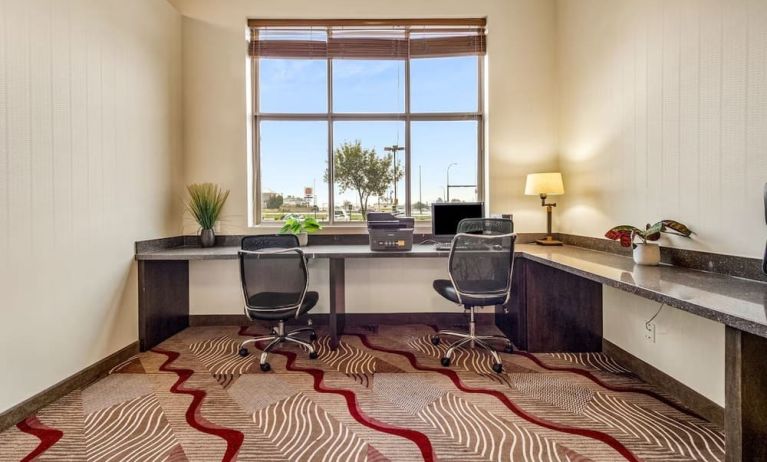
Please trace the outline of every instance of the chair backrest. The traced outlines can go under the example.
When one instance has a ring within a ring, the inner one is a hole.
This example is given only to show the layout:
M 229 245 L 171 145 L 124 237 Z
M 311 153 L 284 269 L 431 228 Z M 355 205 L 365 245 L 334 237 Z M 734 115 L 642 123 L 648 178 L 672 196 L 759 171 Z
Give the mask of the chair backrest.
M 308 272 L 304 255 L 298 247 L 298 241 L 295 235 L 266 235 L 264 236 L 250 236 L 243 238 L 239 255 L 241 280 L 247 313 L 257 320 L 259 312 L 289 311 L 299 309 L 308 286 Z
M 453 239 L 449 260 L 449 273 L 451 281 L 458 294 L 459 300 L 464 296 L 468 295 L 476 299 L 485 296 L 489 298 L 496 298 L 500 295 L 505 295 L 507 302 L 510 294 L 516 235 L 512 233 L 496 234 L 473 234 L 459 233 Z
M 511 219 L 491 218 L 467 218 L 460 221 L 457 228 L 457 234 L 463 233 L 468 234 L 510 234 L 514 232 L 513 222 Z

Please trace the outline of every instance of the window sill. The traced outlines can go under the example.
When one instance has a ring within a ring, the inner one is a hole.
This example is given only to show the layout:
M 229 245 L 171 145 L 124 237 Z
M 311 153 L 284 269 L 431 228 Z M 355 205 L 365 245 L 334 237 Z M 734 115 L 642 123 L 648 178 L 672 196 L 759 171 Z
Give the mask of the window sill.
M 323 225 L 323 228 L 312 234 L 321 235 L 357 234 L 366 234 L 368 233 L 366 224 L 359 223 L 351 224 L 339 224 L 337 223 L 332 225 Z M 272 232 L 276 234 L 281 229 L 281 225 L 267 224 L 260 224 L 252 225 L 248 228 L 262 232 Z M 420 225 L 416 224 L 414 232 L 416 234 L 431 234 L 431 223 Z

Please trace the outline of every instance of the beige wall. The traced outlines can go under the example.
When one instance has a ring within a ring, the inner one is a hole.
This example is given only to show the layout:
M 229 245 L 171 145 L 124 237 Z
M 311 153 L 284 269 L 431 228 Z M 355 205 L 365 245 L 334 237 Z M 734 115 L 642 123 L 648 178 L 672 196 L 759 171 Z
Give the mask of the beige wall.
M 545 228 L 545 216 L 536 199 L 522 195 L 525 174 L 556 167 L 555 18 L 555 0 L 486 0 L 471 2 L 460 0 L 392 0 L 384 2 L 349 0 L 316 1 L 312 0 L 234 0 L 223 2 L 200 0 L 172 0 L 183 15 L 184 70 L 185 182 L 213 181 L 232 191 L 220 230 L 225 233 L 253 233 L 265 230 L 248 228 L 247 145 L 245 35 L 247 18 L 309 18 L 488 17 L 488 126 L 489 204 L 491 213 L 514 212 L 518 231 L 539 231 Z M 457 308 L 434 293 L 430 281 L 446 275 L 446 261 L 425 259 L 403 268 L 400 264 L 368 261 L 350 262 L 347 271 L 347 308 L 348 312 L 453 311 Z M 192 313 L 241 313 L 243 304 L 235 267 L 208 262 L 199 262 L 190 266 L 190 300 Z M 326 269 L 317 261 L 311 276 L 322 295 L 317 312 L 327 311 Z M 196 225 L 186 216 L 184 231 L 196 232 Z
M 418 258 L 407 261 L 406 265 L 400 259 L 348 259 L 346 263 L 346 313 L 430 313 L 457 312 L 461 309 L 437 294 L 432 287 L 433 280 L 447 277 L 447 258 Z M 243 298 L 238 265 L 232 261 L 196 261 L 190 263 L 190 314 L 195 315 L 220 314 L 233 314 L 238 315 L 243 313 Z M 309 261 L 310 281 L 309 290 L 317 291 L 320 297 L 316 307 L 312 310 L 313 314 L 329 312 L 329 272 L 327 259 L 313 259 Z
M 183 15 L 184 66 L 185 182 L 213 181 L 232 191 L 225 209 L 220 231 L 227 233 L 248 233 L 247 207 L 248 191 L 246 118 L 245 35 L 247 18 L 286 18 L 488 17 L 488 107 L 489 203 L 491 213 L 515 212 L 518 231 L 538 231 L 545 228 L 545 216 L 536 199 L 522 195 L 524 176 L 531 172 L 556 167 L 555 19 L 555 0 L 482 0 L 473 2 L 462 0 L 392 0 L 386 1 L 332 0 L 319 2 L 315 0 L 236 0 L 212 2 L 207 0 L 172 0 Z M 185 218 L 185 232 L 195 232 L 194 222 Z
M 560 106 L 560 164 L 565 176 L 567 195 L 562 197 L 561 231 L 599 237 L 614 224 L 641 225 L 664 218 L 679 219 L 697 232 L 693 240 L 663 238 L 666 245 L 761 258 L 767 233 L 762 210 L 762 189 L 767 177 L 767 3 L 763 0 L 652 0 L 558 0 L 558 47 Z M 644 323 L 657 310 L 657 304 L 606 287 L 604 337 L 722 405 L 724 398 L 724 326 L 667 307 L 656 320 L 657 343 L 643 340 Z
M 231 190 L 220 231 L 227 233 L 252 233 L 264 230 L 248 228 L 247 209 L 248 199 L 246 89 L 244 43 L 247 18 L 378 17 L 488 17 L 488 126 L 489 203 L 491 213 L 514 211 L 518 231 L 543 230 L 545 217 L 536 200 L 522 195 L 524 177 L 527 172 L 549 169 L 556 165 L 555 22 L 554 0 L 489 0 L 474 2 L 451 0 L 364 2 L 353 0 L 314 1 L 310 0 L 209 2 L 204 0 L 173 0 L 183 15 L 184 65 L 185 182 L 214 181 Z M 455 306 L 436 295 L 429 281 L 445 275 L 445 261 L 426 259 L 404 267 L 387 263 L 367 261 L 350 262 L 347 279 L 348 312 L 453 311 Z M 241 313 L 242 303 L 235 267 L 208 262 L 201 262 L 190 266 L 190 300 L 192 313 Z M 326 269 L 317 261 L 311 276 L 322 295 L 317 312 L 327 311 Z M 186 216 L 184 229 L 187 233 L 196 231 L 194 223 Z
M 567 195 L 563 197 L 560 230 L 575 234 L 600 236 L 613 225 L 626 223 L 640 226 L 664 218 L 679 219 L 697 232 L 693 240 L 665 240 L 668 245 L 761 258 L 767 233 L 763 217 L 762 189 L 767 178 L 767 3 L 763 0 L 620 0 L 560 0 L 558 4 L 558 49 L 561 102 L 561 167 L 565 173 Z
M 615 345 L 673 377 L 719 405 L 724 406 L 725 394 L 724 371 L 725 356 L 724 352 L 725 332 L 725 325 L 665 305 L 652 322 L 655 326 L 655 336 L 654 341 L 645 338 L 645 323 L 657 313 L 660 305 L 656 302 L 603 285 L 603 316 L 604 338 Z
M 163 0 L 4 0 L 0 2 L 0 224 L 0 369 L 0 412 L 137 340 L 137 296 L 133 241 L 179 233 L 177 192 L 180 186 L 180 95 L 180 15 Z

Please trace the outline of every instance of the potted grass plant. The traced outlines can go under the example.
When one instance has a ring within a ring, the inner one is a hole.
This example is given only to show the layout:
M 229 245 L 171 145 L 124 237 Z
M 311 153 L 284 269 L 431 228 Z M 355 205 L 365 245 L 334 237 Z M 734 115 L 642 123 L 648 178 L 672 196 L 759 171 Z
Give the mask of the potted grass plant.
M 189 198 L 186 204 L 186 208 L 194 218 L 200 227 L 200 243 L 202 247 L 212 247 L 215 243 L 215 233 L 213 229 L 221 214 L 221 212 L 229 194 L 229 190 L 224 191 L 217 185 L 212 183 L 188 184 L 187 189 L 189 194 Z
M 656 241 L 661 237 L 662 233 L 666 233 L 689 238 L 692 232 L 686 225 L 673 220 L 661 220 L 653 225 L 647 224 L 644 230 L 638 228 L 630 225 L 623 225 L 617 226 L 609 230 L 605 235 L 608 239 L 619 241 L 622 247 L 632 247 L 633 251 L 632 253 L 635 263 L 642 265 L 649 265 L 654 266 L 660 264 L 660 247 L 656 244 L 649 244 L 650 241 Z
M 303 247 L 308 244 L 308 233 L 314 233 L 322 228 L 318 221 L 312 217 L 304 217 L 300 215 L 289 215 L 285 217 L 285 222 L 279 232 L 283 234 L 292 234 L 296 235 L 299 241 L 299 245 Z

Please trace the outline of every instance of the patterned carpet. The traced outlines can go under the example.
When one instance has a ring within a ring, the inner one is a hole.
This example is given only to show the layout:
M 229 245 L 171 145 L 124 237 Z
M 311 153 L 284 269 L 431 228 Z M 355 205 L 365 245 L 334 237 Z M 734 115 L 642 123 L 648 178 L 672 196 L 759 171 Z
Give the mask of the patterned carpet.
M 83 390 L 75 391 L 0 435 L 0 460 L 175 461 L 387 461 L 434 460 L 475 461 L 580 461 L 659 460 L 663 461 L 724 460 L 723 430 L 692 414 L 638 379 L 609 358 L 600 354 L 503 354 L 504 374 L 492 373 L 490 356 L 476 350 L 459 351 L 450 368 L 443 368 L 438 361 L 446 346 L 430 344 L 431 326 L 413 325 L 349 329 L 340 348 L 333 352 L 322 334 L 317 342 L 320 358 L 313 361 L 295 345 L 285 344 L 270 357 L 272 372 L 260 372 L 257 353 L 244 358 L 237 355 L 240 341 L 262 329 L 230 327 L 191 327 L 155 348 L 116 367 L 110 375 Z

